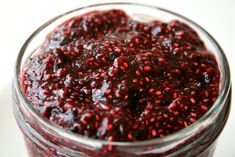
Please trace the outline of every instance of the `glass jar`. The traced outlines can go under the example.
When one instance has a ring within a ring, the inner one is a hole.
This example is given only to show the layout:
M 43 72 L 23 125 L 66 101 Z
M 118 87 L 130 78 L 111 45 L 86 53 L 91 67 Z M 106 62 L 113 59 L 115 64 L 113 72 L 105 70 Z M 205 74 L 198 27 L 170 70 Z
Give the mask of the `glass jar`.
M 35 157 L 41 157 L 58 156 L 62 157 L 89 156 L 93 157 L 96 156 L 114 157 L 135 156 L 144 156 L 148 157 L 155 156 L 186 156 L 209 157 L 213 155 L 218 137 L 223 129 L 229 115 L 231 95 L 231 87 L 229 65 L 224 53 L 216 41 L 202 28 L 189 19 L 170 11 L 151 6 L 141 4 L 123 3 L 107 3 L 105 4 L 101 4 L 93 5 L 73 10 L 58 16 L 47 22 L 33 33 L 27 40 L 21 49 L 17 59 L 12 89 L 13 106 L 15 117 L 24 136 L 25 140 L 30 156 Z M 221 86 L 220 93 L 218 98 L 210 110 L 202 117 L 197 121 L 188 127 L 177 132 L 160 138 L 145 141 L 135 142 L 111 142 L 91 139 L 80 135 L 69 132 L 52 124 L 42 117 L 36 112 L 24 94 L 21 82 L 22 70 L 23 66 L 29 57 L 37 53 L 38 48 L 43 42 L 47 34 L 53 30 L 57 26 L 64 21 L 74 16 L 80 15 L 93 10 L 100 10 L 115 9 L 113 8 L 125 10 L 130 16 L 139 20 L 147 20 L 158 19 L 167 22 L 171 20 L 176 19 L 185 23 L 194 29 L 205 43 L 208 49 L 214 53 L 217 59 L 221 73 Z

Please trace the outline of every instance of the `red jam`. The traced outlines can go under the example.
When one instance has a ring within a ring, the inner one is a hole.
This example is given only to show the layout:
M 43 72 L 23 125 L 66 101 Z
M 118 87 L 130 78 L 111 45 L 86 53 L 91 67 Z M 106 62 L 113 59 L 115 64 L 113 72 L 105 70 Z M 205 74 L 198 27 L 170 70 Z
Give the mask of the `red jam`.
M 35 109 L 52 123 L 76 133 L 96 139 L 112 141 L 138 141 L 151 139 L 168 135 L 187 127 L 205 114 L 211 107 L 217 98 L 219 91 L 220 73 L 215 56 L 208 51 L 196 32 L 186 24 L 176 20 L 166 23 L 157 20 L 147 23 L 140 22 L 133 19 L 121 10 L 109 10 L 107 11 L 95 11 L 70 19 L 59 26 L 49 34 L 40 48 L 40 52 L 31 58 L 25 66 L 22 79 L 23 87 L 26 95 Z

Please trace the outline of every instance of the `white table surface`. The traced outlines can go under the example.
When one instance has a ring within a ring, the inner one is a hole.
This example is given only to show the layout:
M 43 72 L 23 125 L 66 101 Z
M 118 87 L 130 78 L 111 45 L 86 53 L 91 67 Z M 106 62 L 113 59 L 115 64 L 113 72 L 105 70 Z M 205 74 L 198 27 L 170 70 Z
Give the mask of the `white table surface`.
M 10 86 L 13 72 L 13 68 L 16 56 L 23 43 L 34 30 L 46 21 L 60 13 L 76 8 L 89 3 L 102 2 L 101 0 L 22 0 L 0 0 L 0 157 L 27 157 L 27 153 L 24 144 L 22 136 L 17 126 L 12 112 L 10 92 Z M 197 23 L 202 26 L 217 40 L 224 50 L 230 63 L 232 78 L 234 78 L 235 68 L 235 0 L 142 0 L 146 3 L 159 6 L 179 13 L 193 20 Z M 227 124 L 219 139 L 218 145 L 215 153 L 215 157 L 235 157 L 235 107 L 233 104 L 230 116 Z M 235 98 L 235 94 L 233 91 L 233 99 Z M 136 2 L 141 2 L 141 0 L 136 0 Z

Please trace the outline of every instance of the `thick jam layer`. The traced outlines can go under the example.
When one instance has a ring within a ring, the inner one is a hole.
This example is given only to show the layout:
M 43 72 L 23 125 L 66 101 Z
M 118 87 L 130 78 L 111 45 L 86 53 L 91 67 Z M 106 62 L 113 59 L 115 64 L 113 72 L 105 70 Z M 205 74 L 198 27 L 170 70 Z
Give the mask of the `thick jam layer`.
M 140 22 L 130 17 L 122 10 L 109 10 L 105 11 L 94 11 L 68 20 L 56 28 L 47 36 L 38 53 L 27 62 L 23 70 L 22 82 L 25 93 L 35 109 L 52 123 L 76 133 L 96 139 L 112 141 L 140 141 L 165 136 L 187 127 L 196 121 L 208 111 L 218 97 L 219 91 L 220 73 L 215 56 L 208 51 L 196 32 L 186 24 L 176 20 L 167 23 L 157 20 L 146 23 Z

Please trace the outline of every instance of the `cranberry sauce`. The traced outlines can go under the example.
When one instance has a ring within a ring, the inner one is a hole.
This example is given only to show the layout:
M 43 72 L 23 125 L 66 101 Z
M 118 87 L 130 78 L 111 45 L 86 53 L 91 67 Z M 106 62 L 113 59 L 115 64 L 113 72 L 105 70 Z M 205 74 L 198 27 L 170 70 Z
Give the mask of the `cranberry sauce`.
M 137 22 L 121 10 L 109 10 L 107 11 L 95 11 L 70 19 L 59 26 L 49 34 L 40 48 L 40 52 L 31 58 L 25 66 L 23 72 L 22 80 L 24 91 L 34 108 L 44 117 L 54 124 L 60 126 L 73 132 L 93 138 L 111 141 L 140 141 L 165 136 L 187 127 L 196 121 L 208 111 L 218 97 L 219 91 L 220 73 L 215 56 L 208 51 L 196 32 L 186 24 L 176 20 L 166 23 L 157 20 L 147 23 Z

